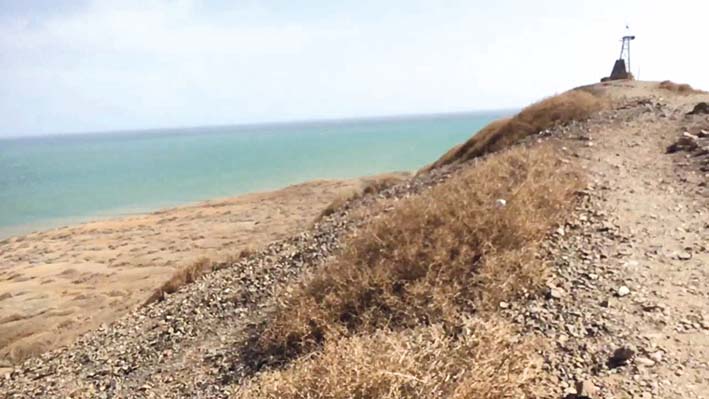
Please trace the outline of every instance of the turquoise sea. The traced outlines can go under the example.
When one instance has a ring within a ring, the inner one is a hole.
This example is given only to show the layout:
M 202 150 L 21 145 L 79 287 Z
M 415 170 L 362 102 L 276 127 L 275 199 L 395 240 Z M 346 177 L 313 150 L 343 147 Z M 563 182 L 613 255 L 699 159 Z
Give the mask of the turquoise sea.
M 434 160 L 452 146 L 463 141 L 485 124 L 508 113 L 502 111 L 435 115 L 270 124 L 65 135 L 0 139 L 0 238 L 42 229 L 105 217 L 150 211 L 197 201 L 277 188 L 313 179 L 330 178 L 347 178 L 401 170 L 414 170 Z

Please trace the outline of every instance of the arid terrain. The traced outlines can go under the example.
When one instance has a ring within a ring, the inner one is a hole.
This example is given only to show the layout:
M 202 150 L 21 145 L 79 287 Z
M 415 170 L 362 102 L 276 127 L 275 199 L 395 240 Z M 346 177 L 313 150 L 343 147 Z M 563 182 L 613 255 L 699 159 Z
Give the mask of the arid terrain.
M 0 396 L 11 398 L 60 397 L 83 398 L 457 398 L 709 398 L 709 104 L 709 94 L 673 83 L 619 81 L 582 87 L 529 106 L 513 117 L 490 125 L 422 171 L 391 186 L 353 181 L 291 187 L 308 193 L 284 196 L 279 192 L 180 209 L 119 221 L 82 225 L 3 242 L 1 290 L 14 290 L 0 302 L 2 315 L 33 314 L 38 325 L 52 319 L 47 315 L 75 309 L 67 318 L 93 317 L 103 308 L 112 310 L 111 322 L 87 325 L 74 331 L 89 331 L 72 342 L 6 369 L 0 381 Z M 252 244 L 252 253 L 237 258 L 147 306 L 137 307 L 188 258 L 235 255 Z M 133 251 L 109 252 L 105 246 L 122 238 Z M 75 294 L 94 298 L 93 310 L 83 308 Z M 58 324 L 48 324 L 43 333 L 54 335 Z M 13 293 L 27 291 L 38 305 Z M 343 202 L 344 191 L 359 192 Z
M 0 241 L 0 369 L 72 340 L 79 335 L 125 314 L 146 301 L 153 291 L 171 277 L 175 271 L 205 258 L 218 262 L 237 257 L 244 251 L 256 251 L 273 241 L 282 239 L 308 227 L 323 209 L 338 198 L 360 191 L 371 179 L 365 178 L 339 181 L 315 181 L 288 187 L 277 191 L 245 195 L 231 199 L 217 200 L 141 215 L 88 223 L 15 237 Z

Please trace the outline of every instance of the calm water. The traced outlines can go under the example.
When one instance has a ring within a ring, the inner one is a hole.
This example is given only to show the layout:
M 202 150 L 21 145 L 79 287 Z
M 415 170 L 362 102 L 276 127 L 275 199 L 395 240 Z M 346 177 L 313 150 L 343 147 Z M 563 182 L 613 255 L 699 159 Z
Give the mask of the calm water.
M 463 141 L 483 125 L 504 114 L 500 112 L 479 113 L 244 126 L 154 130 L 150 131 L 54 136 L 0 140 L 0 237 L 96 218 L 157 209 L 207 199 L 276 188 L 317 178 L 346 178 L 398 170 L 413 170 L 433 161 L 453 145 Z

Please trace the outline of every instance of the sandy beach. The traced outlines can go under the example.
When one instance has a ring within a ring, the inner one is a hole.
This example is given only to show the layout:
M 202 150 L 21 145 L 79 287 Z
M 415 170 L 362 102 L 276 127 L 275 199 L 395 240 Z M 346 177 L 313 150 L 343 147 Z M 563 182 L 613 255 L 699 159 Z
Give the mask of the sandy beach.
M 217 261 L 239 254 L 243 250 L 256 250 L 270 242 L 284 238 L 301 230 L 315 219 L 332 201 L 362 189 L 368 178 L 347 180 L 321 180 L 295 185 L 276 191 L 251 194 L 158 211 L 147 214 L 92 222 L 14 237 L 0 241 L 0 367 L 7 367 L 18 361 L 69 342 L 82 333 L 115 319 L 137 307 L 176 270 L 204 257 Z

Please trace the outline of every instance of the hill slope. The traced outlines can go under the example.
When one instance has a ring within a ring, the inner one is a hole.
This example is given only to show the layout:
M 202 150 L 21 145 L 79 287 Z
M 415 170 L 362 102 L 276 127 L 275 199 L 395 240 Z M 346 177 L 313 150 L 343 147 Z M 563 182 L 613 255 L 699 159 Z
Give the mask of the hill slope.
M 509 141 L 519 148 L 496 148 L 482 160 L 474 156 L 443 163 L 403 183 L 352 200 L 300 235 L 270 245 L 265 251 L 209 275 L 158 302 L 139 309 L 115 323 L 86 334 L 73 345 L 32 359 L 0 380 L 0 394 L 11 397 L 367 397 L 414 398 L 576 397 L 582 387 L 587 397 L 702 397 L 709 389 L 707 370 L 709 316 L 707 231 L 709 227 L 705 139 L 700 130 L 709 130 L 709 114 L 685 115 L 700 101 L 709 101 L 708 94 L 671 90 L 649 82 L 620 82 L 586 88 L 608 104 L 579 117 L 552 121 Z M 673 155 L 665 152 L 688 129 L 692 135 L 684 138 Z

